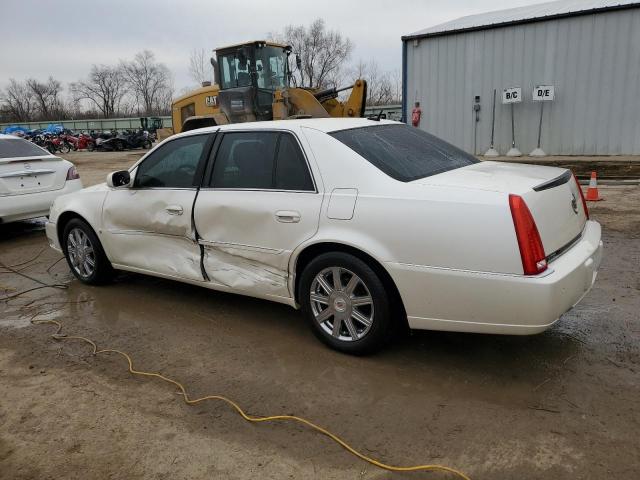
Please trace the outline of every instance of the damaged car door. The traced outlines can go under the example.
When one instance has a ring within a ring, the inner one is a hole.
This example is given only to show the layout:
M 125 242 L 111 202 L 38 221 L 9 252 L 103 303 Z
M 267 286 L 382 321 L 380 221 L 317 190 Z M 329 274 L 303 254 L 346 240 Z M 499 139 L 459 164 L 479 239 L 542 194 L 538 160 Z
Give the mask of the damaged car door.
M 209 166 L 195 206 L 194 217 L 203 250 L 203 264 L 210 281 L 234 290 L 261 297 L 291 297 L 288 286 L 288 262 L 293 250 L 317 232 L 323 195 L 318 193 L 307 159 L 296 136 L 289 131 L 271 131 L 251 130 L 221 133 L 213 148 L 214 162 Z
M 193 280 L 204 280 L 200 264 L 200 248 L 197 243 L 192 220 L 192 210 L 212 135 L 211 133 L 186 136 L 168 141 L 152 152 L 131 172 L 132 184 L 124 188 L 111 188 L 106 197 L 103 209 L 103 222 L 106 246 L 111 255 L 112 263 L 147 272 L 154 272 L 162 275 Z

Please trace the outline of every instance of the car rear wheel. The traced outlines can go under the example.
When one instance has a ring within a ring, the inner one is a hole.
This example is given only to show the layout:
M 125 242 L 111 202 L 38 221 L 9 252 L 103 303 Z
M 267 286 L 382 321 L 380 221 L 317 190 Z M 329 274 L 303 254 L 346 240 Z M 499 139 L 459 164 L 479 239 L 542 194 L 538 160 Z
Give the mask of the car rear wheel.
M 69 221 L 65 227 L 63 235 L 64 250 L 67 262 L 73 273 L 78 279 L 84 283 L 91 284 L 101 284 L 106 282 L 112 277 L 113 269 L 103 250 L 100 242 L 93 230 L 86 222 L 76 218 Z
M 353 354 L 366 354 L 380 349 L 388 340 L 391 334 L 391 318 L 388 297 L 381 279 L 365 262 L 355 256 L 341 252 L 322 254 L 310 262 L 303 272 L 300 285 L 300 303 L 313 331 L 319 339 L 336 350 Z

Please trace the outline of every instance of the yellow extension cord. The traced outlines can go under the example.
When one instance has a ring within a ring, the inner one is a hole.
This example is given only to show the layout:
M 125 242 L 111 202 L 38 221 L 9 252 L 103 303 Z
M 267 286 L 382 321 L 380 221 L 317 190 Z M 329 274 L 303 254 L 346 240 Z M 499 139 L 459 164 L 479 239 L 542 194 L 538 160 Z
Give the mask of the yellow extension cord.
M 60 322 L 53 320 L 34 320 L 38 315 L 31 318 L 31 324 L 49 324 L 57 326 L 57 330 L 52 334 L 52 338 L 58 341 L 67 340 L 79 340 L 90 344 L 93 349 L 92 354 L 116 353 L 122 356 L 127 360 L 129 373 L 147 377 L 154 377 L 171 384 L 178 388 L 186 404 L 193 405 L 209 400 L 216 400 L 221 401 L 229 405 L 246 421 L 256 423 L 275 421 L 292 421 L 300 423 L 318 432 L 327 436 L 353 455 L 366 462 L 382 469 L 393 472 L 438 471 L 450 473 L 464 480 L 471 480 L 468 476 L 456 469 L 441 465 L 433 464 L 410 466 L 397 466 L 389 465 L 368 456 L 358 451 L 332 432 L 302 417 L 290 415 L 257 416 L 249 415 L 235 402 L 226 397 L 219 395 L 210 395 L 195 399 L 190 399 L 185 388 L 180 382 L 158 373 L 134 370 L 132 358 L 127 353 L 114 349 L 98 349 L 96 343 L 87 338 L 79 336 L 71 336 L 61 333 L 63 327 Z

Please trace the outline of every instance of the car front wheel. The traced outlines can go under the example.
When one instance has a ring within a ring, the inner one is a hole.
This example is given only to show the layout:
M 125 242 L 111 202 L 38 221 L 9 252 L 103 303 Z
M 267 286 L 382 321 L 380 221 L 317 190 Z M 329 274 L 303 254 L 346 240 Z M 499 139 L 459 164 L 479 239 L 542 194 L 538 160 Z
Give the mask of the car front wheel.
M 357 354 L 371 353 L 381 348 L 389 338 L 391 333 L 391 317 L 388 297 L 383 283 L 374 270 L 359 258 L 343 252 L 324 253 L 310 262 L 303 272 L 300 285 L 300 303 L 313 331 L 320 340 L 335 349 L 346 353 Z
M 113 269 L 103 250 L 100 242 L 93 230 L 86 222 L 76 218 L 69 221 L 65 227 L 63 235 L 64 250 L 67 262 L 73 273 L 78 279 L 84 283 L 91 284 L 102 284 L 108 281 L 112 277 Z

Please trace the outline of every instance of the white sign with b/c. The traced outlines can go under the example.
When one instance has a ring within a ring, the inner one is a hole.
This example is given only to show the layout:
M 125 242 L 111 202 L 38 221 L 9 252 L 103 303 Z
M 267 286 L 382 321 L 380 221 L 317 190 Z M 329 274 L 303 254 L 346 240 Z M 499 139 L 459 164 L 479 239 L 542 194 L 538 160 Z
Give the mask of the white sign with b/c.
M 502 99 L 502 103 L 505 104 L 518 103 L 522 102 L 522 91 L 521 87 L 511 87 L 503 89 Z
M 555 89 L 553 85 L 539 85 L 534 88 L 532 96 L 533 101 L 553 101 L 555 97 Z

